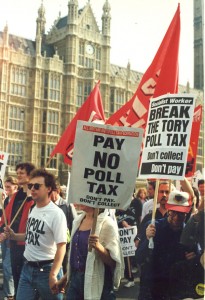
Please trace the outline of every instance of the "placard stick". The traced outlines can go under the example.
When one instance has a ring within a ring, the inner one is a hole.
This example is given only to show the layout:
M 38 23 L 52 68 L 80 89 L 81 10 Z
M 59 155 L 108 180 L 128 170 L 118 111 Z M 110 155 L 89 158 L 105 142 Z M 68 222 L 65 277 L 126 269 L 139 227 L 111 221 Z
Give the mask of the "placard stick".
M 153 204 L 152 219 L 151 224 L 155 224 L 155 219 L 157 204 L 158 193 L 159 185 L 159 179 L 157 179 L 156 182 L 156 184 L 154 196 Z M 152 249 L 154 248 L 154 244 L 152 236 L 149 240 L 149 248 Z
M 95 208 L 94 211 L 94 216 L 93 223 L 91 231 L 91 234 L 95 234 L 96 227 L 97 219 L 99 212 L 99 208 Z M 91 252 L 92 251 L 92 247 L 89 246 L 89 247 L 88 251 Z
M 47 162 L 45 168 L 45 169 L 48 168 L 49 165 L 52 159 L 51 157 L 50 157 Z
M 27 195 L 26 197 L 23 201 L 21 205 L 15 215 L 10 224 L 10 228 L 11 227 L 18 215 L 23 207 L 23 206 L 25 203 L 27 199 Z
M 7 225 L 7 221 L 4 207 L 3 202 L 3 192 L 0 198 L 0 205 L 1 205 L 4 218 L 4 223 L 6 227 Z
M 131 269 L 130 258 L 128 255 L 127 260 L 128 266 L 128 270 L 129 278 L 132 278 Z

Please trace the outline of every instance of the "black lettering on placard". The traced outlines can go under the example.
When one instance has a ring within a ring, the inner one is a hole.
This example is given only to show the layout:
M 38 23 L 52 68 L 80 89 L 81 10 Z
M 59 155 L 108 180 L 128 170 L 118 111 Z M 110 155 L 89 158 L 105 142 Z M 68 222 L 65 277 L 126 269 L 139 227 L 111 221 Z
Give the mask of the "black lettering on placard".
M 121 173 L 117 172 L 118 173 L 114 174 L 110 171 L 96 170 L 95 172 L 93 169 L 85 168 L 84 174 L 84 178 L 88 178 L 90 175 L 94 175 L 95 180 L 100 181 L 113 182 L 120 183 L 124 183 L 124 181 L 121 181 Z
M 161 146 L 162 145 L 161 138 L 161 134 L 154 134 L 150 135 L 147 135 L 145 143 L 145 147 Z
M 167 134 L 167 146 L 179 146 L 186 147 L 186 142 L 187 134 Z
M 189 123 L 189 120 L 162 120 L 162 132 L 166 131 L 171 132 L 178 132 L 183 131 L 181 132 L 186 132 L 187 127 Z
M 102 147 L 104 148 L 108 148 L 112 149 L 121 150 L 122 146 L 122 143 L 123 145 L 125 139 L 113 138 L 109 137 L 105 138 L 103 136 L 95 135 L 94 138 L 93 146 L 98 147 L 98 144 L 103 144 Z
M 169 118 L 169 119 L 173 118 L 188 119 L 190 118 L 189 113 L 190 106 L 170 106 L 172 107 L 166 106 L 162 106 L 164 107 L 160 107 L 153 109 L 151 109 L 150 114 L 149 121 L 151 121 L 163 118 Z
M 155 121 L 157 122 L 149 123 L 148 126 L 148 134 L 155 133 L 159 132 L 158 131 L 159 121 Z
M 89 192 L 93 193 L 98 194 L 108 195 L 117 196 L 117 192 L 116 191 L 118 187 L 117 185 L 113 186 L 115 185 L 110 185 L 106 186 L 105 184 L 98 184 L 94 182 L 87 182 L 89 185 Z
M 98 167 L 98 166 L 102 168 L 106 168 L 106 166 L 111 169 L 117 169 L 119 165 L 120 160 L 120 156 L 118 154 L 114 153 L 109 154 L 104 152 L 102 153 L 99 151 L 95 151 L 94 162 L 93 161 L 93 166 Z

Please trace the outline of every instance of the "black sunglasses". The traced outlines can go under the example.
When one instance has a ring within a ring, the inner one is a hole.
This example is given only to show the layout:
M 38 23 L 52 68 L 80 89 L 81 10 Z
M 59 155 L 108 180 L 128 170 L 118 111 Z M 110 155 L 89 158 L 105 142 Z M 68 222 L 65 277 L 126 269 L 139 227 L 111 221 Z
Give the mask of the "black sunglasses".
M 27 185 L 29 190 L 33 189 L 32 188 L 32 186 L 35 190 L 39 190 L 40 186 L 44 185 L 43 184 L 35 183 L 34 184 L 30 183 Z

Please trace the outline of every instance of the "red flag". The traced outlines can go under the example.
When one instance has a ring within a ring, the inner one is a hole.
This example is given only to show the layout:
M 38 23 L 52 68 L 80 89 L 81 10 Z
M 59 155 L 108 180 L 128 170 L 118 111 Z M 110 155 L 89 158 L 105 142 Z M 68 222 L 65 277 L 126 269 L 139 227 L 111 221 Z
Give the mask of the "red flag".
M 180 27 L 180 6 L 179 4 L 177 10 L 168 29 L 158 50 L 150 66 L 147 70 L 143 76 L 139 85 L 134 95 L 129 101 L 107 120 L 107 124 L 122 126 L 143 127 L 143 129 L 146 125 L 149 106 L 150 98 L 159 96 L 168 93 L 178 93 L 178 53 L 179 49 Z
M 69 124 L 64 132 L 56 146 L 50 155 L 51 159 L 55 154 L 60 153 L 64 156 L 64 161 L 65 163 L 70 165 L 72 164 L 72 160 L 74 144 L 75 135 L 77 123 L 78 119 L 79 120 L 87 121 L 102 120 L 105 122 L 104 110 L 103 108 L 100 90 L 99 91 L 100 80 L 95 86 L 86 100 L 78 111 L 75 116 Z
M 187 177 L 193 177 L 196 170 L 196 161 L 198 146 L 198 142 L 199 138 L 200 128 L 202 117 L 202 105 L 200 105 L 195 108 L 194 113 L 192 125 L 192 128 L 190 138 L 190 142 L 188 154 L 187 159 L 186 173 L 185 176 Z

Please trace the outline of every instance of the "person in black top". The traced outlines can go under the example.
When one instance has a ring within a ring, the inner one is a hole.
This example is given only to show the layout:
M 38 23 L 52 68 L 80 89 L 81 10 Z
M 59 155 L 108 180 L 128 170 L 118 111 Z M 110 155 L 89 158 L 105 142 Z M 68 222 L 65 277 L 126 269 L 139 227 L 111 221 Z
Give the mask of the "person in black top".
M 135 226 L 137 225 L 135 217 L 135 209 L 134 211 L 133 207 L 129 207 L 125 210 L 119 210 L 121 209 L 116 210 L 116 217 L 118 225 L 118 228 L 126 228 L 131 226 Z M 132 259 L 131 261 L 130 257 L 124 257 L 125 269 L 125 278 L 129 281 L 124 286 L 128 288 L 134 286 L 134 277 L 132 271 Z M 128 265 L 129 263 L 130 265 L 130 266 Z
M 34 202 L 29 194 L 27 193 L 28 189 L 27 185 L 29 181 L 29 176 L 31 172 L 36 167 L 31 163 L 27 162 L 25 163 L 21 163 L 16 166 L 16 171 L 18 182 L 20 188 L 17 193 L 13 195 L 5 210 L 7 221 L 8 225 L 12 224 L 11 227 L 14 231 L 18 233 L 22 233 L 26 231 L 26 224 L 28 216 L 30 209 L 34 204 Z M 10 244 L 11 263 L 12 271 L 14 282 L 15 292 L 17 291 L 19 279 L 20 279 L 20 275 L 23 265 L 24 261 L 23 254 L 25 247 L 25 243 L 21 242 L 11 241 Z M 0 224 L 1 228 L 1 233 L 5 225 L 3 216 Z

